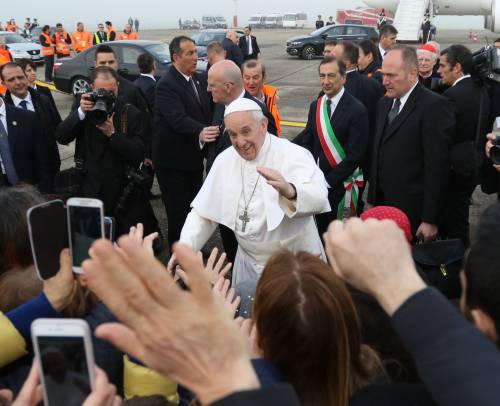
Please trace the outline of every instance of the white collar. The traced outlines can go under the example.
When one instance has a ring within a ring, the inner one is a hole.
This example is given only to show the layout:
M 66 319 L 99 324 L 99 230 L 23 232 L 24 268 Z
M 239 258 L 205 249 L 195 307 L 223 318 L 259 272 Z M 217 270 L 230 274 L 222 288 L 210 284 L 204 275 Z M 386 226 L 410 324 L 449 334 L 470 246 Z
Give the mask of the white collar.
M 401 112 L 405 104 L 409 98 L 411 94 L 418 84 L 419 83 L 418 80 L 416 82 L 406 94 L 399 98 L 401 105 L 400 110 Z M 395 98 L 394 101 L 396 100 Z
M 155 77 L 151 74 L 146 74 L 142 73 L 139 75 L 143 76 L 148 77 L 152 79 L 156 82 L 156 81 Z
M 245 93 L 246 92 L 244 88 L 242 92 L 238 97 L 238 99 L 241 98 L 243 98 L 245 94 Z
M 32 102 L 31 95 L 28 90 L 27 96 L 23 99 L 20 98 L 11 93 L 11 96 L 15 106 L 18 107 L 21 102 L 25 100 L 26 101 L 30 104 L 32 105 L 33 104 Z
M 340 100 L 345 92 L 345 88 L 343 86 L 340 91 L 334 96 L 331 98 L 329 98 L 334 106 L 337 106 L 340 101 Z
M 346 75 L 353 72 L 356 72 L 358 69 L 356 67 L 352 69 L 346 71 Z
M 465 75 L 464 75 L 459 78 L 453 83 L 452 87 L 454 86 L 461 81 L 467 78 L 469 78 L 472 76 L 469 74 Z
M 174 66 L 176 65 L 172 65 L 185 79 L 188 83 L 190 81 L 191 77 L 192 76 L 188 76 L 186 75 L 182 72 L 176 67 Z
M 385 55 L 387 51 L 383 48 L 379 45 L 381 44 L 378 45 L 379 49 L 382 59 L 384 59 Z
M 0 106 L 0 116 L 2 116 L 6 117 L 6 110 L 5 103 L 2 99 Z

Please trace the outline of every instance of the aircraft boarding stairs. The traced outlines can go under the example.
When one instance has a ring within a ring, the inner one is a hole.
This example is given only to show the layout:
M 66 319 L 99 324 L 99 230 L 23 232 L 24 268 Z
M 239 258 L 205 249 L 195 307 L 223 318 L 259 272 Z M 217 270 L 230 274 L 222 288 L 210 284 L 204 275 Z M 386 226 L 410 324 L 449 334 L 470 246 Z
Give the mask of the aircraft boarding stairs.
M 398 31 L 398 41 L 407 42 L 405 41 L 411 42 L 418 41 L 420 36 L 421 29 L 421 25 L 424 19 L 425 14 L 428 9 L 432 11 L 432 5 L 430 0 L 400 0 L 394 19 L 394 25 Z

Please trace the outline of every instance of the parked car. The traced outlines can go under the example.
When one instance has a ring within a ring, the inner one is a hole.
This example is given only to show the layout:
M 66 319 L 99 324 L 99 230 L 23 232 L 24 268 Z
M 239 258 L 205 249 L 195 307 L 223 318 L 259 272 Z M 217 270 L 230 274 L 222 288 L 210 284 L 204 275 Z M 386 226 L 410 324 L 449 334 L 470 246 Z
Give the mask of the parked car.
M 156 62 L 157 67 L 156 78 L 159 79 L 163 74 L 171 63 L 168 44 L 159 41 L 143 40 L 128 41 L 116 41 L 107 43 L 114 51 L 117 55 L 120 62 L 118 71 L 120 75 L 132 81 L 136 79 L 140 74 L 137 64 L 137 60 L 138 56 L 144 53 L 148 53 L 152 55 Z M 54 65 L 54 84 L 57 89 L 63 92 L 75 94 L 86 92 L 90 89 L 89 73 L 94 66 L 96 46 L 88 49 L 74 57 L 70 57 L 57 60 Z M 197 70 L 201 72 L 206 70 L 207 62 L 199 60 Z
M 197 47 L 198 57 L 203 59 L 206 58 L 206 49 L 209 44 L 214 41 L 221 42 L 225 37 L 228 31 L 227 29 L 206 29 L 193 34 L 191 37 L 195 43 Z M 240 30 L 235 30 L 240 36 L 245 34 Z
M 185 20 L 181 22 L 181 29 L 195 29 L 197 30 L 201 28 L 201 24 L 195 19 L 191 20 Z
M 43 57 L 41 53 L 41 46 L 35 43 L 24 38 L 20 35 L 15 33 L 4 31 L 0 31 L 0 36 L 4 37 L 6 47 L 10 52 L 14 60 L 25 58 L 30 59 L 36 63 L 43 63 Z
M 358 42 L 362 40 L 378 37 L 378 33 L 375 28 L 366 26 L 345 24 L 345 25 L 326 26 L 314 31 L 309 34 L 301 36 L 293 37 L 287 40 L 286 45 L 286 50 L 289 55 L 296 56 L 310 60 L 317 56 L 322 56 L 325 41 L 347 41 Z

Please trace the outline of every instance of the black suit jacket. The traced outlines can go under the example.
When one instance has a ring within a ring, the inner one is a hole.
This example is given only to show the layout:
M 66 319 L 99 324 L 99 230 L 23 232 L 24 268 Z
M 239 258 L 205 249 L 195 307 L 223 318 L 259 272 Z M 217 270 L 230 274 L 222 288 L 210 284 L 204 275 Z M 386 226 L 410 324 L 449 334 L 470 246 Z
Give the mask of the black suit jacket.
M 57 127 L 60 123 L 61 119 L 57 109 L 54 109 L 50 99 L 45 95 L 34 89 L 30 88 L 28 90 L 37 115 L 40 123 L 46 147 L 51 169 L 53 174 L 57 173 L 59 171 L 61 162 L 55 134 Z M 15 106 L 10 91 L 7 91 L 5 97 L 5 103 Z
M 140 75 L 133 83 L 140 89 L 143 95 L 147 102 L 149 111 L 153 112 L 155 101 L 155 91 L 157 82 L 153 79 L 151 77 Z
M 226 149 L 231 146 L 231 142 L 227 133 L 225 130 L 224 119 L 225 106 L 220 104 L 215 104 L 213 114 L 212 125 L 220 126 L 220 134 L 216 141 L 207 145 L 206 146 L 206 171 L 209 172 L 212 165 L 218 155 Z M 262 103 L 245 91 L 244 96 L 242 97 L 255 101 L 261 108 L 264 115 L 268 120 L 268 125 L 267 130 L 270 134 L 277 135 L 277 127 L 273 116 L 270 112 L 266 105 Z
M 455 120 L 448 100 L 417 84 L 399 114 L 391 124 L 387 125 L 387 116 L 393 105 L 393 99 L 385 97 L 380 100 L 377 107 L 377 120 L 368 199 L 369 203 L 376 205 L 383 204 L 396 207 L 408 214 L 414 234 L 422 221 L 437 225 L 448 180 L 449 168 L 448 142 L 455 128 Z
M 245 60 L 250 59 L 255 59 L 257 58 L 259 53 L 260 53 L 260 49 L 257 43 L 256 37 L 252 35 L 251 36 L 252 50 L 252 54 L 248 55 L 248 46 L 247 37 L 242 35 L 239 39 L 239 46 L 243 54 L 243 56 Z
M 299 406 L 300 402 L 293 388 L 290 384 L 281 384 L 265 388 L 260 388 L 255 390 L 238 392 L 229 395 L 211 404 L 211 406 L 232 406 L 236 405 L 241 406 L 253 406 L 257 405 L 262 406 Z
M 57 114 L 58 120 L 61 121 L 61 118 L 57 107 L 51 91 L 48 87 L 37 85 L 35 90 L 49 98 L 51 103 L 54 110 Z
M 28 183 L 34 185 L 38 185 L 39 190 L 43 193 L 51 193 L 53 173 L 52 175 L 48 154 L 40 123 L 36 114 L 32 112 L 17 108 L 5 103 L 6 109 L 7 128 L 9 144 L 14 165 L 20 182 Z
M 244 60 L 242 50 L 234 42 L 227 38 L 224 38 L 222 42 L 223 47 L 226 51 L 226 59 L 231 60 L 236 63 L 240 68 Z
M 362 162 L 366 152 L 368 143 L 368 117 L 366 109 L 361 103 L 346 91 L 345 91 L 334 111 L 331 120 L 332 129 L 347 155 L 341 163 L 334 167 L 331 166 L 324 152 L 319 139 L 316 123 L 317 100 L 311 103 L 309 110 L 307 125 L 304 130 L 294 141 L 311 152 L 315 161 L 319 162 L 319 166 L 325 175 L 326 180 L 331 187 L 330 192 L 338 193 L 336 197 L 341 196 L 345 193 L 343 185 L 343 181 L 355 172 L 354 171 Z
M 192 86 L 172 64 L 157 85 L 154 115 L 153 142 L 153 159 L 156 166 L 192 172 L 203 171 L 203 152 L 200 148 L 199 141 L 199 135 L 203 128 L 210 125 L 212 119 L 211 102 L 207 92 L 207 84 L 205 79 L 196 73 L 192 77 L 196 85 L 200 99 L 199 103 Z
M 115 128 L 115 133 L 110 139 L 86 119 L 80 121 L 77 109 L 73 110 L 70 114 L 57 128 L 56 136 L 59 143 L 66 145 L 76 139 L 75 156 L 84 161 L 85 174 L 82 185 L 82 192 L 85 197 L 98 198 L 103 201 L 106 213 L 113 215 L 118 200 L 122 193 L 127 181 L 126 174 L 129 166 L 137 167 L 139 163 L 143 161 L 145 156 L 143 114 L 133 106 L 128 106 L 127 117 L 127 134 L 121 133 L 121 114 L 124 104 L 119 99 L 115 106 L 113 123 Z

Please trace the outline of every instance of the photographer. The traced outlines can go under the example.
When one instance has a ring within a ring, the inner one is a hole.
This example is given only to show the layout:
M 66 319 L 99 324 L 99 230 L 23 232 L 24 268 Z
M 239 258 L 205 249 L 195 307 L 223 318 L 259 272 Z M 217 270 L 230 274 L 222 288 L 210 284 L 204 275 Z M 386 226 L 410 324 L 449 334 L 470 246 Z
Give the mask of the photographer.
M 500 140 L 497 140 L 497 135 L 493 133 L 487 134 L 487 142 L 485 146 L 485 153 L 488 159 L 484 163 L 482 166 L 482 188 L 484 192 L 490 194 L 495 193 L 500 194 Z
M 75 160 L 82 170 L 79 196 L 97 198 L 103 201 L 106 215 L 117 217 L 117 235 L 127 232 L 130 224 L 140 222 L 142 218 L 131 219 L 127 209 L 127 218 L 116 210 L 117 206 L 130 183 L 127 175 L 131 168 L 136 168 L 144 159 L 144 130 L 142 113 L 132 105 L 124 104 L 121 99 L 117 97 L 119 84 L 116 71 L 109 67 L 96 67 L 91 73 L 90 77 L 92 93 L 82 95 L 78 109 L 73 110 L 70 114 L 59 126 L 56 133 L 56 137 L 59 143 L 66 145 L 76 139 L 75 152 Z M 141 217 L 141 213 L 136 213 L 137 217 Z

